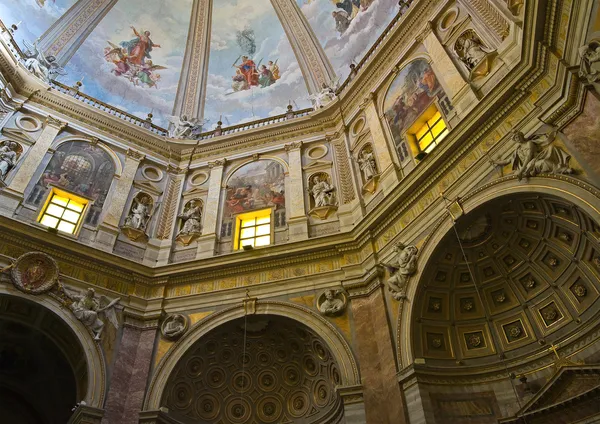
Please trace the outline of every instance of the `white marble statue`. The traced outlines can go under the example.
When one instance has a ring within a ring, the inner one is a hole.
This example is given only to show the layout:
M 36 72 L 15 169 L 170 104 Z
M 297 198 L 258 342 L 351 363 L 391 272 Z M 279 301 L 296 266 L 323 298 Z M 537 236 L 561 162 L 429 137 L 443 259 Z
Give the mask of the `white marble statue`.
M 183 213 L 179 217 L 184 223 L 182 228 L 177 235 L 187 235 L 196 233 L 200 233 L 201 229 L 201 223 L 202 211 L 200 203 L 196 200 L 191 200 L 188 204 L 184 209 Z
M 454 47 L 457 55 L 460 59 L 467 67 L 470 70 L 476 67 L 485 57 L 487 53 L 484 49 L 484 45 L 474 31 L 470 30 L 462 34 L 457 40 Z
M 336 315 L 342 312 L 346 307 L 347 302 L 346 298 L 341 290 L 328 289 L 319 297 L 320 303 L 318 306 L 319 311 L 324 315 L 331 316 Z
M 382 263 L 383 266 L 387 267 L 392 276 L 387 280 L 388 288 L 393 294 L 394 298 L 397 300 L 404 298 L 405 296 L 406 285 L 410 277 L 416 272 L 417 268 L 416 264 L 418 251 L 417 247 L 412 245 L 406 246 L 402 243 L 398 243 L 392 248 L 396 258 L 391 263 Z
M 329 184 L 325 179 L 318 175 L 314 176 L 312 181 L 312 185 L 309 189 L 310 194 L 313 196 L 315 207 L 335 206 L 335 187 Z
M 144 196 L 140 198 L 134 198 L 132 206 L 128 216 L 125 220 L 124 226 L 138 230 L 145 231 L 147 223 L 149 219 L 150 215 L 150 206 L 148 198 Z
M 597 82 L 600 78 L 600 45 L 597 40 L 579 48 L 579 52 L 581 59 L 579 74 L 580 77 L 585 79 L 589 84 Z
M 491 162 L 497 166 L 503 166 L 512 164 L 512 170 L 517 173 L 518 179 L 532 177 L 540 173 L 559 174 L 569 174 L 573 173 L 570 163 L 571 156 L 559 147 L 553 145 L 558 133 L 556 129 L 552 128 L 551 130 L 543 134 L 535 134 L 527 138 L 519 131 L 513 133 L 512 139 L 517 144 L 510 158 L 503 160 L 496 160 Z
M 37 43 L 31 44 L 25 41 L 24 42 L 27 49 L 24 53 L 25 57 L 24 64 L 25 68 L 37 77 L 47 83 L 48 83 L 58 75 L 66 75 L 64 69 L 57 64 L 55 57 L 51 55 L 45 56 L 42 52 L 38 50 Z
M 172 314 L 166 318 L 161 327 L 161 332 L 164 337 L 170 340 L 175 340 L 182 336 L 185 332 L 188 326 L 186 317 L 181 314 Z
M 357 160 L 365 182 L 370 181 L 377 173 L 377 166 L 373 154 L 372 150 L 363 149 L 359 156 Z
M 0 148 L 0 181 L 4 181 L 7 174 L 15 165 L 17 161 L 17 143 L 10 141 L 5 141 Z
M 186 115 L 180 117 L 174 116 L 170 116 L 168 119 L 171 124 L 169 131 L 169 137 L 176 139 L 189 139 L 194 138 L 201 129 L 204 122 L 200 120 L 196 119 L 188 119 Z
M 322 83 L 321 90 L 317 93 L 313 94 L 309 96 L 309 100 L 311 100 L 314 109 L 317 110 L 323 107 L 332 101 L 336 99 L 336 92 L 338 88 L 339 79 L 333 79 L 329 84 L 325 83 Z
M 63 287 L 65 295 L 72 301 L 69 306 L 70 309 L 78 320 L 92 330 L 95 340 L 100 340 L 101 335 L 105 325 L 104 318 L 117 328 L 119 326 L 114 307 L 120 300 L 120 297 L 111 301 L 105 296 L 96 296 L 94 288 L 89 288 L 84 294 L 80 291 L 69 289 L 67 286 Z

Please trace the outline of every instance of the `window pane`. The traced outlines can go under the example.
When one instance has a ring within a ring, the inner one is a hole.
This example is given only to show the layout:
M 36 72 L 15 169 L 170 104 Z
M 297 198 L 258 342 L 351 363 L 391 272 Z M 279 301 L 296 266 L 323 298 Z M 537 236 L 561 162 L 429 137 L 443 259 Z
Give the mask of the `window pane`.
M 262 225 L 257 227 L 256 230 L 256 235 L 258 236 L 269 235 L 270 233 L 270 225 L 266 224 L 268 225 Z
M 251 238 L 253 239 L 243 240 L 240 243 L 240 244 L 241 249 L 243 246 L 250 246 L 254 247 L 254 241 L 255 239 Z
M 434 126 L 435 123 L 440 119 L 441 119 L 441 115 L 439 111 L 435 113 L 435 114 L 432 118 L 428 120 L 429 126 Z
M 419 145 L 421 149 L 421 150 L 425 150 L 433 140 L 431 133 L 427 133 L 423 138 L 423 139 L 419 141 Z
M 255 227 L 251 227 L 249 228 L 242 228 L 241 231 L 240 236 L 242 239 L 252 237 L 254 237 L 255 233 Z
M 241 226 L 243 227 L 254 226 L 255 224 L 255 218 L 249 218 L 251 219 L 246 219 L 242 220 Z
M 416 134 L 417 140 L 419 140 L 424 136 L 427 131 L 429 131 L 429 127 L 426 125 L 425 125 L 419 129 Z
M 448 135 L 449 131 L 448 133 L 447 127 L 437 138 L 437 140 L 438 142 L 442 140 L 446 135 Z
M 62 206 L 66 206 L 68 204 L 69 200 L 68 198 L 63 197 L 56 195 L 55 194 L 52 198 L 51 202 Z
M 60 218 L 65 210 L 65 209 L 61 207 L 51 203 L 48 207 L 45 213 Z
M 65 221 L 61 221 L 58 226 L 58 230 L 61 231 L 71 234 L 73 234 L 75 230 L 75 225 L 72 224 Z
M 438 143 L 432 143 L 423 150 L 427 153 L 430 153 L 434 148 L 437 144 Z
M 59 221 L 57 218 L 52 217 L 48 215 L 44 215 L 41 220 L 40 223 L 43 225 L 48 226 L 46 227 L 56 228 L 57 225 Z
M 267 224 L 271 223 L 270 222 L 270 214 L 269 216 L 257 218 L 256 223 L 256 225 Z
M 270 244 L 270 236 L 263 236 L 261 237 L 257 237 L 256 239 L 255 246 L 265 246 Z
M 72 200 L 71 199 L 67 207 L 72 210 L 79 212 L 82 212 L 84 207 L 84 205 Z
M 74 224 L 77 224 L 78 220 L 79 220 L 80 214 L 76 212 L 70 210 L 66 210 L 62 218 L 63 219 L 70 222 Z
M 435 138 L 437 138 L 446 128 L 445 123 L 442 121 L 441 121 L 432 128 L 432 132 Z

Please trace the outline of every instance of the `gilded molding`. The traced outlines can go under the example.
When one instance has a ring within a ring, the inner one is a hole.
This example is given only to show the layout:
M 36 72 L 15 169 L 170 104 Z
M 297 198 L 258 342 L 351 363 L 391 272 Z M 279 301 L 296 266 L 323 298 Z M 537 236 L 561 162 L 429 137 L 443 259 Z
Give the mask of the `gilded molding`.
M 294 142 L 287 144 L 284 146 L 286 151 L 288 152 L 293 150 L 297 150 L 301 148 L 303 144 L 302 141 L 297 141 L 299 142 Z
M 208 162 L 208 167 L 211 169 L 219 167 L 223 167 L 227 163 L 227 159 L 223 158 L 224 159 L 217 160 L 210 162 Z

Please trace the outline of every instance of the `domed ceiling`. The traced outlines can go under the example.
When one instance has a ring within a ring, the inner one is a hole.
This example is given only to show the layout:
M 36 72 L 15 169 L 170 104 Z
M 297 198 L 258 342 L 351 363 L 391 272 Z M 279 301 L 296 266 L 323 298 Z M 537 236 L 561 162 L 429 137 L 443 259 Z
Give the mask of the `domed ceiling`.
M 93 30 L 66 65 L 67 75 L 58 78 L 61 83 L 71 85 L 82 80 L 84 93 L 142 118 L 152 111 L 157 125 L 168 126 L 168 117 L 172 115 L 185 53 L 193 0 L 118 0 Z M 204 113 L 205 130 L 215 126 L 220 117 L 226 126 L 284 113 L 289 102 L 297 109 L 310 106 L 309 95 L 302 71 L 282 25 L 270 0 L 213 0 L 211 23 L 210 45 Z M 346 78 L 350 62 L 360 60 L 398 11 L 397 0 L 297 0 L 297 5 L 312 29 L 312 33 L 324 51 L 338 77 Z M 21 22 L 14 38 L 24 46 L 24 40 L 34 42 L 79 0 L 0 0 L 0 18 L 8 25 Z M 236 71 L 243 61 L 243 55 L 255 63 L 259 75 L 246 78 Z M 146 49 L 147 55 L 138 55 L 135 47 L 136 34 L 148 34 L 153 46 Z M 123 61 L 122 52 L 128 52 L 127 60 Z M 143 71 L 132 75 L 130 68 Z

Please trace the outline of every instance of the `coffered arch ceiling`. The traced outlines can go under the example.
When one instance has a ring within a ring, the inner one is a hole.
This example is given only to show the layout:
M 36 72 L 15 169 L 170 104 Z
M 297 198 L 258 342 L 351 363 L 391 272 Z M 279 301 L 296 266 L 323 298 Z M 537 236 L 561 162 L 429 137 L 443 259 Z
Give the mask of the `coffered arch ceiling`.
M 208 50 L 208 54 L 200 54 L 208 64 L 206 75 L 204 69 L 207 64 L 200 63 L 197 70 L 189 74 L 189 78 L 201 78 L 206 88 L 203 92 L 204 115 L 209 121 L 205 127 L 214 127 L 220 118 L 228 125 L 284 113 L 289 102 L 297 108 L 309 107 L 306 70 L 301 68 L 302 58 L 297 46 L 307 41 L 289 37 L 300 37 L 297 31 L 283 30 L 287 26 L 281 19 L 291 19 L 289 14 L 295 14 L 309 26 L 308 33 L 315 45 L 322 48 L 324 60 L 330 62 L 326 66 L 343 79 L 347 76 L 350 62 L 359 62 L 399 10 L 398 0 L 291 0 L 285 13 L 276 14 L 275 3 L 279 0 L 212 0 L 200 3 L 202 13 L 212 4 L 211 12 L 201 25 L 209 27 L 208 36 L 196 49 Z M 68 75 L 57 79 L 68 86 L 82 80 L 84 93 L 142 118 L 152 111 L 155 123 L 165 126 L 174 109 L 179 81 L 183 69 L 194 0 L 119 0 L 113 1 L 93 2 L 91 14 L 99 13 L 101 3 L 103 12 L 81 45 L 65 66 Z M 23 0 L 19 1 L 0 1 L 0 18 L 8 25 L 21 22 L 14 37 L 24 46 L 23 39 L 32 43 L 48 31 L 75 6 L 87 0 Z M 136 65 L 142 72 L 133 74 L 127 66 L 118 64 L 118 54 L 109 52 L 115 47 L 125 48 L 136 36 L 131 26 L 141 33 L 149 31 L 151 41 L 155 45 L 144 59 Z M 240 65 L 245 54 L 257 65 L 259 74 L 249 87 L 235 81 L 236 69 L 233 65 Z M 273 72 L 272 78 L 260 79 L 263 65 Z M 66 43 L 72 43 L 76 37 L 66 33 Z M 306 69 L 316 65 L 305 63 Z
M 487 203 L 458 220 L 456 227 L 445 236 L 428 262 L 416 295 L 412 338 L 416 357 L 423 357 L 429 365 L 481 364 L 497 362 L 499 355 L 510 359 L 548 348 L 598 319 L 591 306 L 598 301 L 600 290 L 600 234 L 597 224 L 576 206 L 558 198 L 545 195 L 515 195 L 501 197 Z
M 197 341 L 178 362 L 168 380 L 161 403 L 168 408 L 173 417 L 183 422 L 230 423 L 308 423 L 321 424 L 338 422 L 343 413 L 341 400 L 334 387 L 342 382 L 338 367 L 330 350 L 320 336 L 303 324 L 285 317 L 266 315 L 240 318 L 221 325 Z

